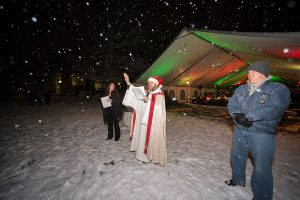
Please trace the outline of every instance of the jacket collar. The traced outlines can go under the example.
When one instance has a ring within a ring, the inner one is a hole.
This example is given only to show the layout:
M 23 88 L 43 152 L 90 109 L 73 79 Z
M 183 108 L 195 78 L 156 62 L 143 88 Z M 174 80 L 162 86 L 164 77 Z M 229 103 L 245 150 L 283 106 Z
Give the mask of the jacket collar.
M 255 91 L 260 92 L 262 87 L 263 87 L 271 83 L 272 76 L 269 75 L 266 79 L 259 84 L 254 84 L 249 81 L 248 79 L 247 84 L 248 88 L 247 86 L 249 92 L 249 96 L 251 96 Z

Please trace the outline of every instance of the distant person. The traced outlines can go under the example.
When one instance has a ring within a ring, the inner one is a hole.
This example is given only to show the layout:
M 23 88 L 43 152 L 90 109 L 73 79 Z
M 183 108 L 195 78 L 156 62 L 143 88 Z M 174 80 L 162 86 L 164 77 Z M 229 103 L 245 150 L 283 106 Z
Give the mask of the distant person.
M 164 167 L 167 162 L 166 141 L 166 114 L 165 99 L 164 94 L 161 89 L 162 85 L 162 82 L 160 78 L 155 76 L 148 78 L 148 91 L 147 95 L 142 98 L 140 98 L 135 94 L 134 89 L 135 87 L 130 83 L 128 74 L 124 73 L 124 79 L 128 86 L 123 102 L 124 105 L 131 107 L 135 110 L 136 115 L 133 117 L 136 117 L 135 123 L 132 124 L 137 131 L 134 132 L 132 142 L 134 145 L 136 152 L 136 156 L 137 160 L 144 162 L 151 162 L 159 164 Z
M 251 153 L 254 163 L 254 169 L 252 173 L 251 186 L 255 200 L 271 200 L 273 195 L 273 186 L 272 163 L 274 156 L 276 145 L 276 127 L 290 103 L 290 93 L 288 88 L 284 85 L 280 83 L 273 83 L 269 74 L 269 64 L 263 60 L 252 64 L 248 68 L 248 80 L 247 84 L 242 85 L 237 88 L 232 96 L 229 100 L 228 107 L 229 112 L 234 122 L 234 131 L 232 143 L 231 161 L 232 171 L 232 179 L 225 182 L 231 186 L 245 186 L 245 173 L 248 153 Z
M 35 101 L 36 103 L 37 97 L 37 93 L 35 91 L 31 90 L 29 90 L 28 93 L 28 98 L 29 104 L 30 106 L 34 106 Z
M 170 96 L 169 95 L 167 90 L 164 91 L 165 99 L 165 103 L 167 108 L 172 104 L 172 100 Z
M 109 83 L 105 96 L 109 96 L 109 100 L 107 101 L 111 102 L 112 106 L 105 108 L 103 108 L 103 115 L 104 123 L 106 123 L 108 127 L 108 136 L 106 140 L 110 140 L 114 137 L 117 142 L 120 138 L 120 131 L 119 122 L 122 116 L 122 104 L 121 106 L 122 99 L 120 95 L 117 90 L 116 85 L 113 83 Z
M 49 91 L 45 91 L 44 93 L 44 97 L 46 105 L 50 105 L 50 101 L 51 95 Z
M 43 88 L 43 93 L 44 101 L 46 105 L 50 105 L 51 95 L 51 91 L 50 93 L 51 89 L 49 88 L 51 88 L 50 84 L 45 84 Z

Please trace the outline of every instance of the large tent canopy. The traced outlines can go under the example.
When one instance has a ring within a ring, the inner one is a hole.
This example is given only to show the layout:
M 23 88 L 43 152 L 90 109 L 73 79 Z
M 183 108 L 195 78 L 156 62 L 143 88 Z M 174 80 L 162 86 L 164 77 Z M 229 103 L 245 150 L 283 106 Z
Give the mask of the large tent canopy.
M 270 63 L 272 79 L 276 81 L 295 83 L 300 82 L 300 32 L 294 33 L 258 33 L 207 31 L 195 29 L 183 29 L 180 33 L 170 45 L 135 83 L 144 84 L 150 76 L 156 75 L 162 78 L 164 85 L 175 86 L 185 86 L 188 84 L 193 87 L 197 87 L 201 86 L 208 87 L 216 86 L 221 87 L 227 87 L 239 85 L 247 80 L 247 66 L 253 62 L 261 60 L 266 60 Z

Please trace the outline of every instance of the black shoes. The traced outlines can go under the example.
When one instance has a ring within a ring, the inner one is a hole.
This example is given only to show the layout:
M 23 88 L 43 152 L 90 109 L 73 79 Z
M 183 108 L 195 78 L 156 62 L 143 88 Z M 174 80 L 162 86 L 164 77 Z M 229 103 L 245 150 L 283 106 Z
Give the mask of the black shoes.
M 240 185 L 235 184 L 232 180 L 229 180 L 225 181 L 225 185 L 226 184 L 229 186 L 241 186 L 245 187 L 245 185 L 246 184 Z
M 106 138 L 106 140 L 110 140 L 114 138 L 112 138 Z M 119 139 L 115 139 L 115 141 L 119 141 Z
M 228 180 L 224 182 L 226 183 L 224 184 L 227 184 L 229 186 L 236 186 L 236 184 L 234 184 L 232 180 Z

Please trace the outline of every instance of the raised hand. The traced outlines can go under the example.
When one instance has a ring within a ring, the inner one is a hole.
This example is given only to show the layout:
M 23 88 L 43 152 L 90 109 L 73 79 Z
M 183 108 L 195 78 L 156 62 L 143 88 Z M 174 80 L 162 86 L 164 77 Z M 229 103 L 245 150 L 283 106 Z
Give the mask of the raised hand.
M 123 74 L 124 78 L 124 79 L 128 86 L 129 84 L 130 86 L 129 76 L 125 73 Z

